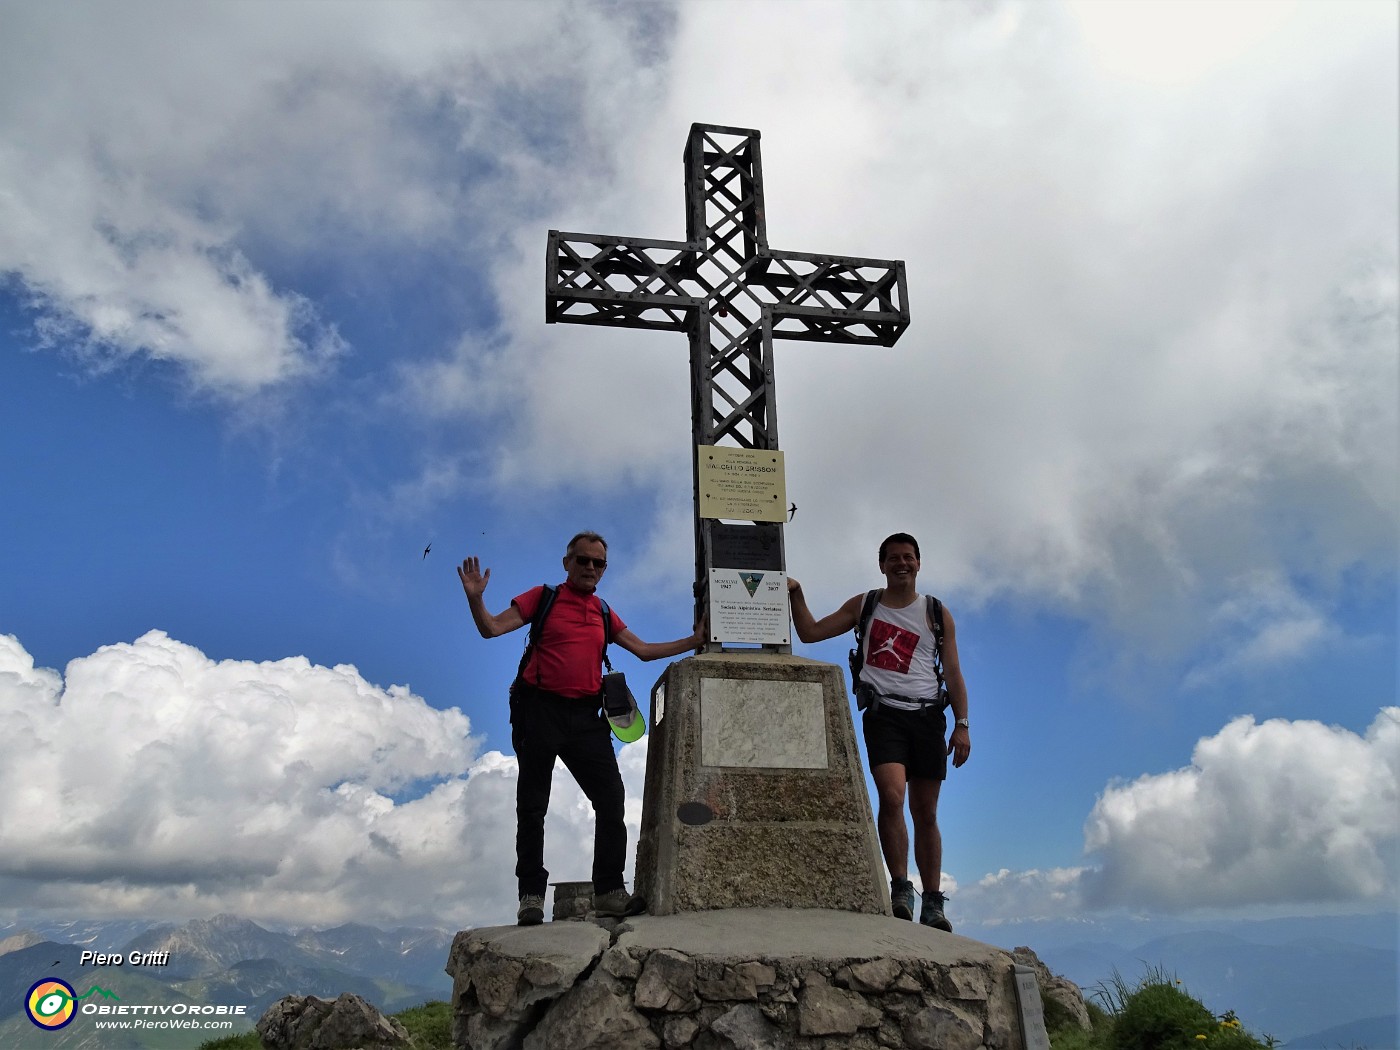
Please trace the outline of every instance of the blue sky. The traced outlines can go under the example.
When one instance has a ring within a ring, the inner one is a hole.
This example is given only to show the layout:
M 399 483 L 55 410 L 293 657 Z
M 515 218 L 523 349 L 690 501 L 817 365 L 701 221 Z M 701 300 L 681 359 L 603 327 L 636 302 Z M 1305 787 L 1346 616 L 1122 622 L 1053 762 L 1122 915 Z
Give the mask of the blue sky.
M 682 149 L 691 121 L 761 129 L 773 247 L 907 260 L 912 326 L 893 350 L 779 343 L 777 377 L 790 498 L 789 563 L 819 614 L 878 582 L 876 546 L 892 530 L 912 531 L 924 547 L 922 583 L 955 611 L 971 700 L 974 756 L 944 790 L 945 871 L 954 922 L 1104 914 L 1314 914 L 1395 908 L 1400 724 L 1397 702 L 1397 12 L 1393 4 L 543 4 L 525 19 L 495 4 L 0 5 L 0 492 L 0 898 L 8 915 L 196 917 L 229 910 L 268 922 L 492 923 L 510 910 L 513 769 L 503 695 L 523 639 L 479 640 L 453 569 L 469 553 L 492 568 L 488 606 L 561 575 L 562 544 L 583 527 L 610 539 L 606 596 L 645 640 L 687 631 L 692 563 L 686 343 L 680 336 L 543 324 L 543 256 L 548 229 L 682 238 Z M 556 877 L 586 873 L 590 817 L 562 776 L 547 840 Z M 645 743 L 621 755 L 637 819 Z M 638 692 L 661 671 L 618 654 Z M 845 638 L 796 652 L 843 663 Z

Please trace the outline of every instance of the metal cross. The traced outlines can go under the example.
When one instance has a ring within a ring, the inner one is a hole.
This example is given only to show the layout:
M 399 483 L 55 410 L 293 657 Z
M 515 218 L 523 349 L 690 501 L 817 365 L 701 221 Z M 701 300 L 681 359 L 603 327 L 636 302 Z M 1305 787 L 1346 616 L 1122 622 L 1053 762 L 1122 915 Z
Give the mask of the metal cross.
M 684 242 L 549 231 L 546 267 L 546 321 L 687 332 L 690 344 L 695 510 L 697 612 L 704 610 L 717 539 L 723 530 L 756 529 L 776 548 L 774 569 L 785 570 L 782 524 L 737 526 L 699 516 L 699 446 L 729 444 L 752 449 L 778 450 L 772 338 L 893 346 L 909 323 L 904 262 L 780 251 L 768 247 L 758 130 L 694 124 L 684 152 L 687 238 Z M 790 652 L 790 645 L 767 645 L 765 650 Z

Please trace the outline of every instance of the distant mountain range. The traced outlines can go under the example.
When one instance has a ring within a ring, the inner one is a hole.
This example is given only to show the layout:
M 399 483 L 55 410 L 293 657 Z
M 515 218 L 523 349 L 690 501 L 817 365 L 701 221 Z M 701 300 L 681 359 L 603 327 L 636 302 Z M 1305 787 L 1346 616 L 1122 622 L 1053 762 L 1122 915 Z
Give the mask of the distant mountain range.
M 273 931 L 241 918 L 226 915 L 180 924 L 123 921 L 23 922 L 0 927 L 0 1046 L 10 1050 L 115 1050 L 119 1047 L 189 1048 L 189 1034 L 159 1033 L 119 1042 L 80 1023 L 56 1033 L 39 1033 L 23 1014 L 23 998 L 34 982 L 49 975 L 67 980 L 80 994 L 95 984 L 112 989 L 127 1002 L 247 1005 L 247 1027 L 273 1002 L 287 994 L 335 995 L 351 990 L 389 1012 L 450 995 L 450 980 L 443 971 L 454 932 L 429 928 L 380 929 L 352 923 L 327 930 Z M 1400 914 L 1276 920 L 1199 922 L 1146 920 L 1024 922 L 994 925 L 959 924 L 959 933 L 1006 949 L 1028 944 L 1052 970 L 1079 984 L 1088 997 L 1116 972 L 1133 984 L 1151 967 L 1168 971 L 1218 1015 L 1232 1009 L 1253 1034 L 1276 1036 L 1287 1050 L 1400 1050 L 1396 1009 Z M 79 967 L 82 950 L 119 954 L 169 952 L 167 967 Z
M 122 1002 L 152 1004 L 244 1005 L 248 1008 L 241 1028 L 249 1028 L 271 1004 L 289 993 L 333 998 L 346 991 L 355 992 L 387 1012 L 450 996 L 450 980 L 443 970 L 453 934 L 442 930 L 402 928 L 388 931 L 352 924 L 321 931 L 274 932 L 245 919 L 224 915 L 179 925 L 125 922 L 29 923 L 0 928 L 0 1046 L 10 1050 L 32 1046 L 55 1050 L 193 1046 L 189 1032 L 99 1033 L 92 1024 L 76 1023 L 54 1033 L 39 1032 L 24 1014 L 24 997 L 35 982 L 48 976 L 65 980 L 81 995 L 94 985 L 113 990 Z M 107 966 L 79 965 L 83 950 L 111 954 L 169 952 L 166 966 Z

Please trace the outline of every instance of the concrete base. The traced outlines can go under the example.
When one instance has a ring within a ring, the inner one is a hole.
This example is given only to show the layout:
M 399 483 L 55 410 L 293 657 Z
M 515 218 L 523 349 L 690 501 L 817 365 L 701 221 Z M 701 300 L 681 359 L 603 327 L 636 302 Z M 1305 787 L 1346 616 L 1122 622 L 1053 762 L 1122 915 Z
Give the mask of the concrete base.
M 849 711 L 844 673 L 835 665 L 784 655 L 720 653 L 694 656 L 670 665 L 653 690 L 649 749 L 635 885 L 655 916 L 712 909 L 782 907 L 827 909 L 889 915 L 889 893 Z

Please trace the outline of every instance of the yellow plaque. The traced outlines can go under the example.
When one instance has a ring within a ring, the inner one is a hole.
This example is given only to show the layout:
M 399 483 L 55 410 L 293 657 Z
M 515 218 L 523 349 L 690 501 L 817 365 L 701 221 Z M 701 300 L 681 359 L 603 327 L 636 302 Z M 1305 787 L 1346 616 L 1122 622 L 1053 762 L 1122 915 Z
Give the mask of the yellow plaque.
M 783 452 L 779 451 L 698 445 L 700 517 L 715 519 L 782 522 L 787 518 Z

